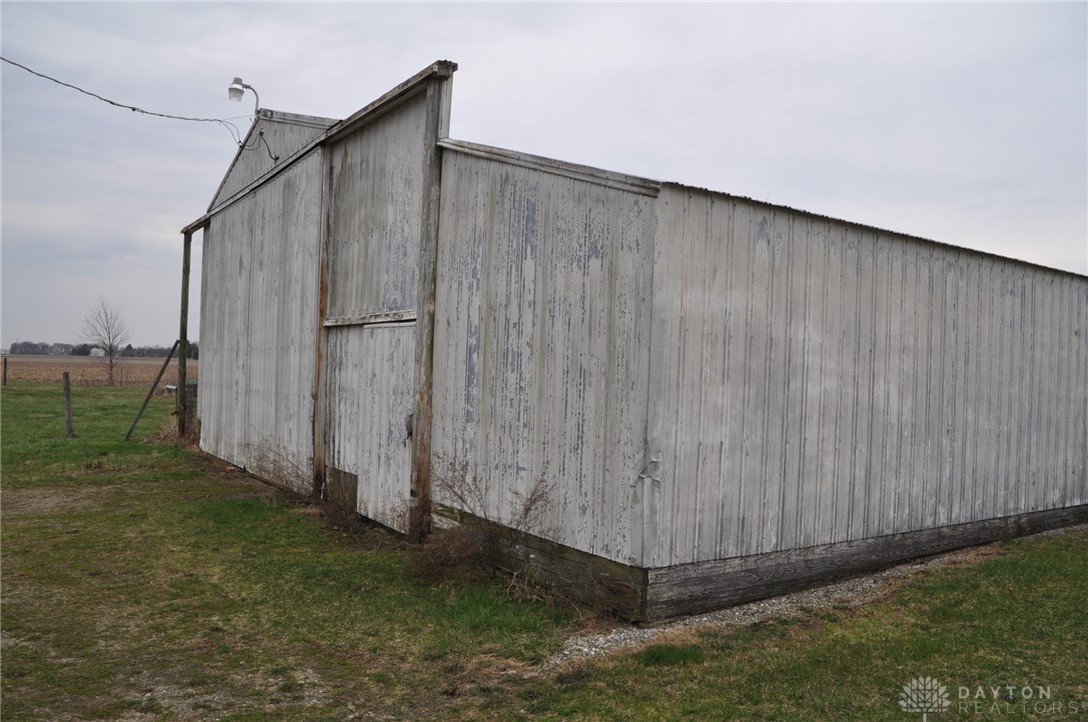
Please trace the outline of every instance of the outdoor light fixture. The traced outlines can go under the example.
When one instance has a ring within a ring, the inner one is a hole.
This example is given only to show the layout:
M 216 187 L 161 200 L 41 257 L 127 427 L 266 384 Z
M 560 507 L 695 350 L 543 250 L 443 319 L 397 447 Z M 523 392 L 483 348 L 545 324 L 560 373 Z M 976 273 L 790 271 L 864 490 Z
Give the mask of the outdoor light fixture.
M 246 89 L 251 90 L 255 97 L 255 113 L 259 108 L 259 96 L 257 92 L 251 85 L 244 83 L 240 77 L 235 77 L 228 89 L 228 96 L 231 101 L 240 102 Z

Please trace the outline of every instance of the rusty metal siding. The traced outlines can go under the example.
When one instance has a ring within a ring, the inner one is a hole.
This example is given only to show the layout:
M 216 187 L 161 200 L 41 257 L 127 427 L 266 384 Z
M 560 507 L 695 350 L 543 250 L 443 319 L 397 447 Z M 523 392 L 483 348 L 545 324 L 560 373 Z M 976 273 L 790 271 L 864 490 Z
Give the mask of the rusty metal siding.
M 331 146 L 329 150 L 332 167 L 327 258 L 329 273 L 328 315 L 332 317 L 344 317 L 415 309 L 416 303 L 424 175 L 425 168 L 423 142 L 426 117 L 426 95 L 420 94 Z
M 204 450 L 274 482 L 306 494 L 311 486 L 314 357 L 315 353 L 317 261 L 320 226 L 320 193 L 322 154 L 317 149 L 280 176 L 221 213 L 212 216 L 204 243 L 201 322 L 202 377 L 200 386 L 201 446 Z
M 360 514 L 402 532 L 407 532 L 411 450 L 407 419 L 412 414 L 415 335 L 415 323 L 348 326 L 329 329 L 327 350 L 331 361 L 328 382 L 329 411 L 327 432 L 326 465 L 357 476 L 356 509 Z
M 1088 503 L 1088 452 L 1085 410 L 1088 406 L 1088 283 L 1077 277 L 705 191 L 666 185 L 659 199 L 654 308 L 661 342 L 649 389 L 666 400 L 649 420 L 651 455 L 662 459 L 656 487 L 656 548 L 647 565 L 663 566 L 792 549 Z
M 638 563 L 641 557 L 640 508 L 632 503 L 644 457 L 653 231 L 653 196 L 609 187 L 607 179 L 575 178 L 559 169 L 492 154 L 465 153 L 444 145 L 435 334 L 434 385 L 434 473 L 437 501 L 456 505 L 456 499 L 442 493 L 440 480 L 453 478 L 462 462 L 483 482 L 485 493 L 472 511 L 506 524 L 515 524 L 520 506 L 540 478 L 551 486 L 544 515 L 530 532 L 617 561 Z
M 213 210 L 233 197 L 278 164 L 286 162 L 289 156 L 320 136 L 336 122 L 330 119 L 303 116 L 276 111 L 260 110 L 260 115 L 250 129 L 208 209 Z

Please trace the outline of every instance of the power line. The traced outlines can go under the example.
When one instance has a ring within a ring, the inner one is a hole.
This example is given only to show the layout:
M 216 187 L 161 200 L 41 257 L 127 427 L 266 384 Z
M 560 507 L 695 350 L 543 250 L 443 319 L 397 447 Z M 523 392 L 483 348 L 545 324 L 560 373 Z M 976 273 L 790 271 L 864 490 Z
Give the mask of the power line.
M 212 122 L 220 124 L 230 132 L 236 144 L 242 146 L 241 134 L 237 126 L 224 119 L 212 118 L 201 118 L 180 116 L 149 111 L 133 106 L 117 102 L 74 85 L 62 81 L 34 70 L 26 66 L 1 56 L 0 60 L 23 70 L 36 76 L 87 95 L 113 106 L 146 115 L 176 120 L 198 122 Z

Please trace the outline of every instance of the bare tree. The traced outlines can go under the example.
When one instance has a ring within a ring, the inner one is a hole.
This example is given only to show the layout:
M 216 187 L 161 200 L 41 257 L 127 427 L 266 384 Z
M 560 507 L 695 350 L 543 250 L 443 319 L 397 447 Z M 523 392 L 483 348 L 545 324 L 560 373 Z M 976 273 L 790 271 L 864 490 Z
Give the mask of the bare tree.
M 114 371 L 121 362 L 121 352 L 131 335 L 119 309 L 109 304 L 104 298 L 100 297 L 97 303 L 83 319 L 81 329 L 82 339 L 90 345 L 102 349 L 104 353 L 103 360 L 108 372 L 108 385 L 114 386 Z

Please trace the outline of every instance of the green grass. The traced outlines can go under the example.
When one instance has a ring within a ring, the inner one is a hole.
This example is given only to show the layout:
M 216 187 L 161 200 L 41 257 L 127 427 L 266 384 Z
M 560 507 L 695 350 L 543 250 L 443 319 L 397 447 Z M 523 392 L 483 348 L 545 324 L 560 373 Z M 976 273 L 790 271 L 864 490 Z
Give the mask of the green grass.
M 344 719 L 921 719 L 898 709 L 898 693 L 913 677 L 934 676 L 951 689 L 954 719 L 1079 719 L 1088 716 L 1088 611 L 1088 532 L 1009 541 L 977 563 L 942 568 L 911 578 L 878 604 L 735 629 L 675 631 L 644 648 L 542 672 L 536 665 L 559 649 L 586 611 L 508 600 L 505 581 L 485 579 L 431 585 L 406 573 L 413 551 L 378 529 L 332 527 L 316 510 L 188 448 L 151 439 L 168 420 L 172 401 L 156 398 L 132 443 L 121 442 L 141 398 L 140 389 L 74 388 L 76 439 L 65 439 L 59 384 L 5 386 L 0 397 L 2 409 L 2 716 L 4 720 L 115 719 L 339 720 Z M 1015 707 L 995 717 L 956 710 L 958 687 L 1007 685 L 1049 686 L 1064 714 Z

